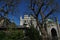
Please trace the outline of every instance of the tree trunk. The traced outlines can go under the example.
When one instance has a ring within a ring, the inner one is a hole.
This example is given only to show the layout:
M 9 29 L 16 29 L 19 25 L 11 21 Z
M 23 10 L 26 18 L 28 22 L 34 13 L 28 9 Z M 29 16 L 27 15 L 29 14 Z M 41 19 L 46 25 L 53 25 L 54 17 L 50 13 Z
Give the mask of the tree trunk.
M 40 26 L 42 26 L 41 30 L 42 34 L 42 39 L 44 40 L 48 40 L 47 37 L 47 33 L 44 26 L 44 16 L 42 19 L 42 25 Z
M 39 33 L 41 30 L 42 35 L 40 36 L 42 36 L 42 40 L 47 40 L 47 33 L 44 27 L 44 22 L 42 20 L 42 25 L 39 23 L 37 18 L 36 17 L 37 27 L 39 27 Z

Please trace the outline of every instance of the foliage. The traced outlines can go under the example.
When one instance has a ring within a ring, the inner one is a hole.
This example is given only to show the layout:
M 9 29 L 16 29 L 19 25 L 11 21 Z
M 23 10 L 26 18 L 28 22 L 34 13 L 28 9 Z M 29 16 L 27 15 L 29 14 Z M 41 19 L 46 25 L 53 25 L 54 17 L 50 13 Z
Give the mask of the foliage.
M 13 23 L 9 23 L 7 26 L 7 29 L 2 31 L 0 29 L 0 40 L 23 40 L 24 38 L 23 30 L 19 29 L 21 30 L 16 29 L 16 24 L 12 22 Z M 6 22 L 7 22 L 7 21 L 6 20 Z M 9 22 L 9 21 L 8 20 L 8 22 Z M 14 29 L 13 30 L 13 28 L 14 28 Z
M 0 40 L 4 40 L 2 39 L 5 38 L 5 33 L 2 31 L 0 31 Z
M 27 40 L 41 40 L 41 36 L 39 34 L 38 30 L 36 28 L 35 29 L 33 25 L 31 25 L 29 30 L 26 30 L 26 35 L 25 33 L 26 39 Z
M 15 31 L 11 31 L 7 32 L 9 31 L 6 32 L 0 31 L 0 40 L 23 40 L 24 37 L 23 32 L 22 30 L 18 31 L 19 30 L 13 30 Z
M 12 22 L 7 26 L 10 28 L 15 28 L 17 25 L 13 22 Z

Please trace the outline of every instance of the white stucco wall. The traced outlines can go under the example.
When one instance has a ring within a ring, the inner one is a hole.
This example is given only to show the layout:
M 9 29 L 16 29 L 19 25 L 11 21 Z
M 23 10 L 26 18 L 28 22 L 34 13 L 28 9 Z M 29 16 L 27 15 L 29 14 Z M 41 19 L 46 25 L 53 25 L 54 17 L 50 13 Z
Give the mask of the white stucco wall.
M 57 33 L 57 37 L 59 37 L 59 36 L 58 32 L 59 34 L 57 27 L 57 25 L 55 24 L 49 24 L 49 26 L 47 26 L 47 32 L 50 37 L 52 37 L 51 30 L 54 28 L 55 29 Z
M 31 24 L 31 20 L 32 22 L 32 23 L 36 29 L 36 21 L 33 17 L 33 16 L 24 15 L 24 17 L 23 19 L 21 15 L 20 20 L 20 25 L 23 25 L 24 23 L 24 21 L 26 21 L 27 27 Z

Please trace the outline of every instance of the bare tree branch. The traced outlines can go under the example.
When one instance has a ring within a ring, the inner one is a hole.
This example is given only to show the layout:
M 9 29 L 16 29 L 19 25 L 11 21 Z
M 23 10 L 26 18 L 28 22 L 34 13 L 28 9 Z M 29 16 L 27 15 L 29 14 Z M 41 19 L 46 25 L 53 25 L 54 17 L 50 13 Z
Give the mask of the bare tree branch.
M 51 14 L 52 15 L 55 10 L 53 8 L 45 17 L 44 19 L 48 18 Z

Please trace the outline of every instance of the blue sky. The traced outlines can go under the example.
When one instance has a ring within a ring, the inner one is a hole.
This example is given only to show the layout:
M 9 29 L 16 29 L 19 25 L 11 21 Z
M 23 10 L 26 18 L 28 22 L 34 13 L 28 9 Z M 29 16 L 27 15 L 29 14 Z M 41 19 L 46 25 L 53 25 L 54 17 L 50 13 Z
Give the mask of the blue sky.
M 28 6 L 29 1 L 28 0 L 24 1 L 26 0 L 21 0 L 20 4 L 19 4 L 15 10 L 16 10 L 18 11 L 13 13 L 16 13 L 16 15 L 14 17 L 14 21 L 18 26 L 20 24 L 20 20 L 19 17 L 22 16 L 23 18 L 24 13 L 28 12 L 29 11 Z M 12 21 L 11 17 L 12 19 L 12 16 L 13 15 L 9 14 L 9 17 Z M 18 15 L 17 13 L 19 13 Z
M 22 16 L 23 18 L 24 13 L 28 12 L 27 13 L 29 12 L 28 5 L 29 5 L 29 1 L 28 0 L 24 1 L 26 0 L 22 0 L 21 2 L 17 7 L 18 12 L 16 12 L 20 14 L 16 14 L 14 18 L 15 23 L 18 25 L 20 24 L 20 22 L 19 17 Z M 58 14 L 57 16 L 59 20 L 58 20 L 60 24 L 60 16 Z M 60 4 L 60 0 L 55 0 L 59 3 L 57 4 Z M 57 13 L 59 13 L 58 11 Z
M 14 21 L 18 26 L 20 23 L 20 16 L 24 17 L 23 16 L 25 12 L 26 13 L 27 11 L 28 15 L 30 13 L 29 8 L 29 2 L 31 1 L 27 0 L 21 0 L 20 4 L 18 4 L 18 6 L 16 8 L 14 14 L 15 12 L 14 17 Z M 57 16 L 59 20 L 58 20 L 60 24 L 60 15 L 59 17 L 60 14 L 58 15 Z M 12 16 L 13 15 L 9 14 L 9 17 L 12 21 Z M 60 0 L 56 0 L 58 3 L 60 6 Z M 17 13 L 16 11 L 17 9 Z M 58 11 L 57 13 L 59 13 Z M 0 3 L 0 5 L 1 5 L 1 4 Z M 46 11 L 46 13 L 47 13 L 47 12 Z M 18 15 L 18 13 L 19 13 L 19 14 Z

